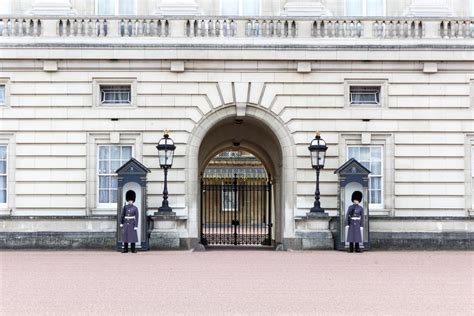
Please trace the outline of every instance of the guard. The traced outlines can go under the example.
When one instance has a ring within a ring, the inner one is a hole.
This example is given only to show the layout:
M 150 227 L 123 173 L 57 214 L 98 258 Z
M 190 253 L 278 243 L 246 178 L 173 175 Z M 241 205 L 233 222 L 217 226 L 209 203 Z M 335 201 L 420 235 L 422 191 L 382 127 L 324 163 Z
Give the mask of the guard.
M 131 243 L 131 249 L 132 253 L 137 253 L 135 245 L 138 240 L 137 232 L 139 220 L 139 214 L 138 209 L 133 203 L 135 202 L 136 196 L 135 192 L 132 190 L 126 191 L 126 198 L 127 204 L 123 207 L 121 217 L 121 222 L 120 226 L 122 229 L 122 241 L 124 244 L 124 248 L 121 253 L 128 253 L 128 243 Z
M 345 224 L 348 229 L 347 241 L 349 242 L 349 252 L 354 252 L 354 242 L 355 244 L 355 250 L 357 253 L 361 252 L 359 245 L 360 242 L 362 242 L 362 237 L 361 228 L 363 228 L 364 218 L 364 211 L 363 207 L 359 204 L 362 200 L 362 192 L 358 191 L 354 191 L 352 195 L 351 200 L 353 204 L 349 206 L 347 211 Z

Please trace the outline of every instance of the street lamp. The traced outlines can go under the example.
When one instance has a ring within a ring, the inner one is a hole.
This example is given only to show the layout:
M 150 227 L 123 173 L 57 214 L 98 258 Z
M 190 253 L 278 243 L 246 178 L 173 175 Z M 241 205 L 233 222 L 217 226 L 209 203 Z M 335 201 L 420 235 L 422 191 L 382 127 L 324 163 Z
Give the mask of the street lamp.
M 169 206 L 168 201 L 167 178 L 167 173 L 169 168 L 171 168 L 173 161 L 174 151 L 176 148 L 173 141 L 169 136 L 169 131 L 164 129 L 164 136 L 159 141 L 157 147 L 160 166 L 164 171 L 164 181 L 163 200 L 162 205 L 159 209 L 160 212 L 170 212 L 173 210 Z
M 316 183 L 315 200 L 313 208 L 309 211 L 314 214 L 315 212 L 320 213 L 324 212 L 320 205 L 319 177 L 320 170 L 324 168 L 325 158 L 326 152 L 328 148 L 325 141 L 321 138 L 318 130 L 315 137 L 311 142 L 310 146 L 308 148 L 310 152 L 311 157 L 311 161 L 313 169 L 316 169 L 317 178 L 316 179 Z

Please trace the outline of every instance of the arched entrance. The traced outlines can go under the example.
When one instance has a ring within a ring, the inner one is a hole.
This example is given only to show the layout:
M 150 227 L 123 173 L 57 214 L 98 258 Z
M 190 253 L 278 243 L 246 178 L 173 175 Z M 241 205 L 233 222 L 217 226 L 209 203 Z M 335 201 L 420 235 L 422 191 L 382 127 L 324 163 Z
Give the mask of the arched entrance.
M 186 190 L 190 193 L 187 197 L 188 213 L 188 232 L 190 238 L 196 238 L 199 243 L 202 231 L 201 207 L 201 177 L 212 158 L 224 151 L 245 151 L 257 157 L 271 177 L 272 186 L 271 215 L 272 219 L 271 236 L 271 244 L 283 243 L 283 238 L 294 238 L 294 223 L 293 216 L 295 204 L 294 192 L 295 188 L 295 165 L 294 144 L 290 133 L 285 125 L 275 116 L 261 107 L 253 106 L 248 106 L 246 116 L 242 119 L 236 120 L 236 113 L 235 106 L 226 106 L 209 114 L 198 123 L 192 133 L 186 155 L 187 159 L 186 169 L 188 178 Z
M 253 245 L 272 246 L 272 236 L 273 200 L 271 176 L 257 157 L 250 153 L 243 150 L 225 150 L 211 159 L 201 176 L 200 195 L 200 212 L 201 234 L 200 240 L 203 245 Z

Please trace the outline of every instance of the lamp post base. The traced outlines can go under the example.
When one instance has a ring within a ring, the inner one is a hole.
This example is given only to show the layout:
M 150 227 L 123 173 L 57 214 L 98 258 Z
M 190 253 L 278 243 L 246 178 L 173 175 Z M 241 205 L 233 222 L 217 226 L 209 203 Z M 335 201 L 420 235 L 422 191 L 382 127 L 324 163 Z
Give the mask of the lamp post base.
M 159 213 L 170 213 L 172 212 L 172 208 L 171 208 L 168 206 L 161 206 L 163 207 L 159 207 L 158 210 Z
M 320 207 L 314 207 L 310 209 L 310 213 L 323 213 L 326 211 Z

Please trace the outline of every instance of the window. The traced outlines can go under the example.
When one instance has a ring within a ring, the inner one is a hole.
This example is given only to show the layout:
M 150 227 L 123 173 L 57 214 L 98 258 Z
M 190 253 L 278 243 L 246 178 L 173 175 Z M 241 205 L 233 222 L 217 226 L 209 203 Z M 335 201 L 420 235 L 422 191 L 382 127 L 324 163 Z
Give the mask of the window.
M 12 5 L 11 0 L 1 0 L 0 3 L 0 14 L 4 15 L 11 14 L 12 12 Z
M 471 179 L 471 192 L 472 207 L 474 210 L 474 146 L 472 146 L 471 149 Z
M 222 197 L 222 211 L 237 211 L 238 209 L 238 204 L 237 207 L 236 209 L 235 200 L 235 193 L 233 189 L 233 185 L 225 185 L 223 186 Z M 238 197 L 237 200 L 238 202 Z
M 4 146 L 0 146 L 0 205 L 8 203 L 7 202 L 7 150 L 7 146 L 2 145 Z
M 100 85 L 100 92 L 101 104 L 131 104 L 131 85 L 112 85 L 110 86 L 106 85 Z
M 4 105 L 6 104 L 5 99 L 5 85 L 0 85 L 0 105 Z
M 98 15 L 133 15 L 137 14 L 137 9 L 136 0 L 97 0 L 96 9 Z
M 261 0 L 221 0 L 221 15 L 234 16 L 261 16 Z
M 380 98 L 381 86 L 350 86 L 350 105 L 380 105 Z
M 383 155 L 383 146 L 348 146 L 348 159 L 354 158 L 372 172 L 369 175 L 369 203 L 371 207 L 379 208 L 383 207 Z
M 345 15 L 350 16 L 385 16 L 385 0 L 345 0 Z
M 99 155 L 98 156 L 98 199 L 99 205 L 106 206 L 117 203 L 117 176 L 115 172 L 118 169 L 133 156 L 132 150 L 132 146 L 120 145 L 99 145 L 98 148 Z

